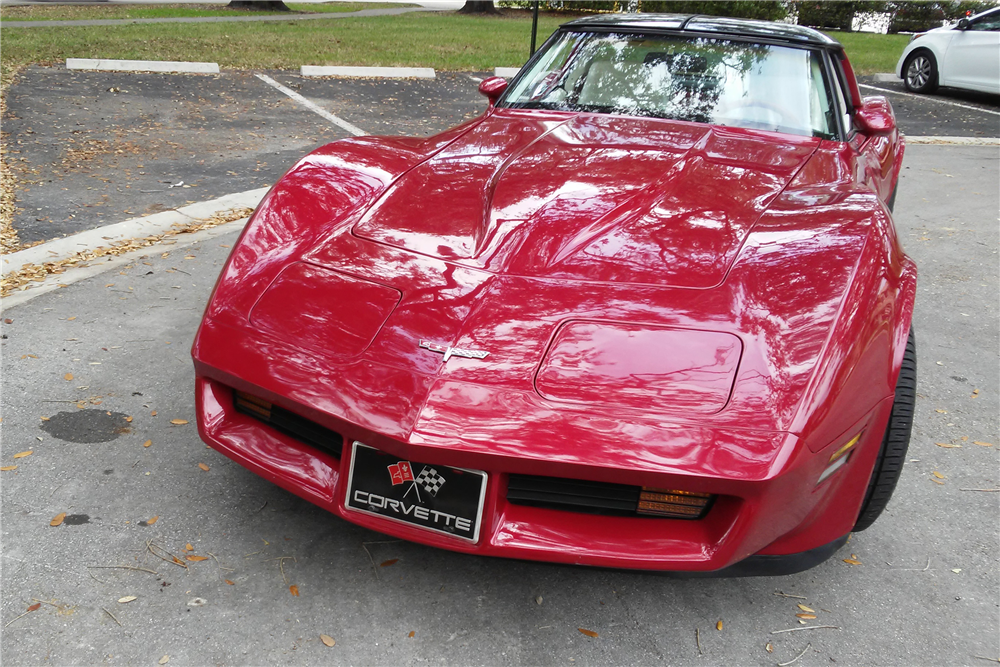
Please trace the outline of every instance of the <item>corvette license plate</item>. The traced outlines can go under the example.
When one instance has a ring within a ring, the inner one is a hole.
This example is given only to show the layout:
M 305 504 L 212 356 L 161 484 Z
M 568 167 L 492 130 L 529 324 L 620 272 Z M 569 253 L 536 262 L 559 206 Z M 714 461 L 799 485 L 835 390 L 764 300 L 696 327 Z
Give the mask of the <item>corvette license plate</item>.
M 356 441 L 352 444 L 352 457 L 345 504 L 350 509 L 383 517 L 474 542 L 478 541 L 487 477 L 485 472 L 403 460 Z

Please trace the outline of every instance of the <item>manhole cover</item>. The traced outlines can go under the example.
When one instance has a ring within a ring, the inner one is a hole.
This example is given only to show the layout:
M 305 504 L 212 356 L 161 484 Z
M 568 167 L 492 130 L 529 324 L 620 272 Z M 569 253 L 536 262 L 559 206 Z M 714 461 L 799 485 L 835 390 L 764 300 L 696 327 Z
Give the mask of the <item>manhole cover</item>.
M 131 432 L 125 414 L 97 409 L 86 409 L 73 412 L 61 412 L 51 417 L 48 421 L 42 422 L 41 429 L 56 438 L 67 441 L 79 443 L 94 443 L 111 441 L 123 434 Z

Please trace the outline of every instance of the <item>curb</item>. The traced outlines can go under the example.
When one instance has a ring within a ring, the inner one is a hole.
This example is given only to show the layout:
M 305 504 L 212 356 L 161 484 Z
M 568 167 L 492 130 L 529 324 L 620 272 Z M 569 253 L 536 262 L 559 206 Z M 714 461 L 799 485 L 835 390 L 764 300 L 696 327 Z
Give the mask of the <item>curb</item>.
M 218 212 L 242 207 L 255 208 L 270 188 L 266 187 L 228 195 L 216 199 L 198 203 L 144 217 L 135 218 L 57 239 L 3 256 L 2 261 L 2 274 L 18 270 L 28 264 L 39 264 L 68 258 L 78 252 L 104 246 L 114 242 L 164 233 L 174 226 L 186 224 L 202 218 L 206 218 Z
M 23 304 L 37 297 L 116 268 L 136 261 L 152 252 L 152 247 L 144 247 L 121 255 L 109 257 L 100 262 L 75 268 L 62 274 L 50 275 L 42 282 L 33 284 L 30 288 L 18 291 L 0 300 L 0 312 L 5 312 L 12 308 Z M 241 230 L 250 218 L 244 218 L 186 235 L 177 242 L 165 246 L 173 249 L 180 249 L 203 242 L 222 235 Z
M 517 75 L 521 68 L 513 67 L 494 67 L 494 76 L 504 77 L 510 79 Z
M 994 137 L 967 137 L 945 136 L 918 136 L 904 135 L 905 143 L 912 145 L 955 145 L 978 146 L 1000 146 L 1000 138 Z
M 100 59 L 66 58 L 66 69 L 75 70 L 117 71 L 130 72 L 196 73 L 217 74 L 221 72 L 217 63 L 201 62 L 155 61 Z
M 877 73 L 872 76 L 874 82 L 885 83 L 897 82 L 901 80 L 893 73 Z
M 304 77 L 322 77 L 327 76 L 350 77 L 410 78 L 420 78 L 433 79 L 437 77 L 434 68 L 392 67 L 329 66 L 301 66 L 300 75 Z

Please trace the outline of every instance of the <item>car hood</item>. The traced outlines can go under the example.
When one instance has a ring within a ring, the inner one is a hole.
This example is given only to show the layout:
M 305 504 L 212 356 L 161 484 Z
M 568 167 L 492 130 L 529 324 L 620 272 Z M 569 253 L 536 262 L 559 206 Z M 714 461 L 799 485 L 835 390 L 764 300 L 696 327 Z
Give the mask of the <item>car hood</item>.
M 503 111 L 493 114 L 445 148 L 398 177 L 353 227 L 354 236 L 440 259 L 510 276 L 700 288 L 720 285 L 752 226 L 808 159 L 819 143 L 817 139 L 790 137 L 665 120 L 586 114 L 546 114 Z

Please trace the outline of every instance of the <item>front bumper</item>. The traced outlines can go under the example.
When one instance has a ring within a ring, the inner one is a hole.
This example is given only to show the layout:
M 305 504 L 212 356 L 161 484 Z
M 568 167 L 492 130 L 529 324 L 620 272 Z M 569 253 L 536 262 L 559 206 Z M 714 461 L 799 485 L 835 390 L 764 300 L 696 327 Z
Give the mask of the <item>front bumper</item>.
M 683 475 L 676 465 L 610 466 L 600 456 L 568 462 L 532 460 L 501 446 L 485 452 L 464 443 L 448 449 L 426 437 L 403 440 L 288 399 L 196 360 L 196 392 L 199 432 L 206 443 L 252 471 L 340 517 L 373 530 L 423 544 L 471 554 L 594 566 L 735 576 L 794 572 L 819 563 L 839 548 L 853 524 L 873 460 L 868 452 L 822 485 L 816 486 L 818 458 L 797 437 L 777 433 L 769 474 L 759 478 L 740 478 L 735 468 L 710 470 L 694 465 Z M 347 444 L 356 439 L 408 460 L 482 470 L 489 474 L 479 539 L 475 543 L 349 509 L 344 505 L 351 449 Z M 718 497 L 705 518 L 696 521 L 642 517 L 602 516 L 514 504 L 506 500 L 508 474 L 534 474 L 710 492 Z M 339 457 L 309 446 L 234 409 L 233 388 L 255 393 L 343 435 L 345 444 Z

